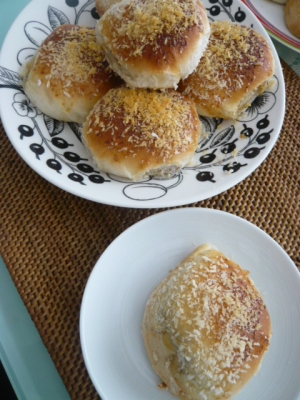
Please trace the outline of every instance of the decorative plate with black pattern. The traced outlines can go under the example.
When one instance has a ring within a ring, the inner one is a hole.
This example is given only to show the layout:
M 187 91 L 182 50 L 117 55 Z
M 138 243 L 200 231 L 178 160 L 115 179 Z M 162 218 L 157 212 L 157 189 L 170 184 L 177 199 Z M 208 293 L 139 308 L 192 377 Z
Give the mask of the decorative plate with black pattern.
M 156 179 L 150 178 L 137 183 L 98 171 L 93 164 L 81 141 L 78 124 L 58 121 L 40 112 L 38 108 L 31 103 L 23 91 L 18 73 L 25 61 L 32 57 L 41 43 L 57 26 L 67 23 L 89 26 L 95 26 L 98 17 L 93 0 L 53 0 L 45 1 L 33 0 L 19 15 L 8 32 L 1 51 L 0 66 L 0 105 L 2 122 L 12 145 L 29 166 L 51 183 L 64 190 L 80 197 L 101 203 L 132 208 L 151 208 L 170 207 L 187 204 L 206 199 L 221 193 L 238 184 L 253 172 L 265 159 L 272 149 L 279 135 L 283 122 L 285 107 L 285 90 L 283 76 L 278 56 L 270 38 L 261 24 L 251 11 L 239 0 L 203 0 L 210 21 L 227 19 L 231 21 L 252 27 L 265 37 L 273 51 L 276 65 L 275 76 L 277 82 L 273 89 L 258 97 L 237 122 L 200 117 L 209 134 L 199 144 L 199 150 L 195 153 L 193 167 L 185 168 L 178 174 L 169 179 Z

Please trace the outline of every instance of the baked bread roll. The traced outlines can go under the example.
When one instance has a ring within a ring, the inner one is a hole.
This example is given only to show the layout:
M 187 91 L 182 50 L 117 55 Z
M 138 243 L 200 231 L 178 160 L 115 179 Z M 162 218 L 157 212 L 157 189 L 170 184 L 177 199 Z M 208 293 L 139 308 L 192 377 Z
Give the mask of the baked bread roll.
M 284 16 L 286 25 L 289 30 L 292 34 L 298 38 L 300 38 L 300 1 L 298 0 L 289 0 L 286 5 L 284 9 Z
M 283 5 L 284 4 L 286 4 L 288 0 L 270 0 L 272 1 Z
M 133 180 L 140 180 L 150 176 L 166 178 L 175 175 L 191 160 L 198 145 L 201 125 L 194 104 L 179 93 L 171 89 L 164 92 L 141 89 L 123 88 L 112 89 L 97 103 L 84 124 L 82 134 L 83 141 L 98 168 L 102 171 Z
M 113 6 L 101 17 L 96 26 L 96 34 L 99 41 L 103 46 L 108 61 L 111 67 L 129 86 L 133 87 L 159 89 L 164 88 L 176 88 L 179 80 L 188 76 L 196 67 L 208 43 L 210 28 L 206 12 L 200 0 L 122 0 L 121 2 Z
M 238 392 L 258 370 L 264 354 L 268 348 L 271 334 L 271 324 L 267 308 L 249 276 L 247 271 L 242 270 L 236 263 L 228 259 L 209 244 L 199 247 L 178 266 L 167 277 L 153 292 L 146 306 L 142 328 L 146 349 L 153 368 L 167 386 L 171 394 L 183 400 L 219 400 L 229 398 Z
M 237 119 L 258 95 L 269 89 L 274 83 L 273 77 L 275 64 L 272 52 L 266 40 L 259 34 L 250 28 L 226 21 L 211 22 L 211 33 L 208 46 L 195 71 L 185 80 L 180 83 L 179 90 L 194 99 L 199 115 L 227 119 Z
M 57 27 L 43 42 L 32 59 L 24 65 L 21 71 L 24 91 L 31 101 L 44 113 L 58 120 L 75 122 L 82 124 L 97 101 L 111 88 L 121 84 L 121 79 L 114 74 L 104 57 L 104 53 L 100 44 L 96 42 L 94 29 L 67 24 Z
M 95 0 L 95 6 L 99 16 L 101 17 L 109 8 L 115 4 L 120 2 L 122 0 Z

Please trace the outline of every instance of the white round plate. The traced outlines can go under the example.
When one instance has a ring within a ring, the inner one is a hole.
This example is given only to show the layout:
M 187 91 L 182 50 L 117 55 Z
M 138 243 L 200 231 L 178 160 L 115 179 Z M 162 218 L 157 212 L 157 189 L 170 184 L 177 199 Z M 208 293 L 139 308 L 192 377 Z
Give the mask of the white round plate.
M 286 46 L 300 53 L 300 39 L 294 36 L 288 29 L 285 23 L 284 16 L 284 6 L 271 0 L 243 0 L 244 2 L 249 8 L 258 18 L 266 29 L 270 35 Z
M 258 97 L 238 121 L 225 121 L 205 118 L 201 118 L 209 133 L 206 139 L 200 142 L 200 149 L 195 155 L 195 167 L 186 169 L 170 179 L 149 179 L 139 182 L 133 182 L 97 171 L 81 142 L 78 125 L 65 123 L 54 120 L 43 114 L 29 101 L 22 91 L 18 75 L 21 65 L 33 55 L 41 43 L 54 28 L 67 22 L 81 25 L 94 26 L 96 22 L 94 0 L 51 0 L 45 1 L 33 0 L 20 14 L 9 31 L 2 47 L 0 62 L 0 106 L 3 125 L 12 144 L 27 164 L 48 181 L 70 193 L 100 203 L 133 208 L 150 208 L 169 207 L 193 203 L 216 195 L 238 184 L 256 169 L 264 160 L 272 149 L 279 135 L 283 121 L 285 109 L 285 88 L 281 66 L 275 49 L 267 33 L 253 13 L 239 0 L 203 0 L 210 20 L 221 20 L 228 19 L 253 27 L 267 39 L 273 51 L 276 64 L 275 74 L 277 82 L 272 90 Z
M 263 297 L 270 314 L 273 334 L 268 352 L 264 356 L 260 370 L 234 399 L 237 400 L 299 400 L 300 392 L 300 341 L 299 332 L 300 310 L 300 275 L 292 261 L 277 243 L 257 227 L 240 218 L 224 212 L 214 210 L 197 208 L 184 208 L 162 212 L 138 222 L 120 235 L 103 253 L 93 270 L 87 283 L 83 297 L 80 315 L 80 335 L 82 350 L 87 369 L 96 389 L 103 400 L 170 400 L 175 399 L 168 392 L 158 389 L 157 385 L 160 381 L 152 369 L 145 351 L 141 331 L 142 319 L 146 303 L 153 290 L 167 275 L 169 271 L 175 267 L 200 244 L 209 243 L 216 245 L 218 249 L 238 263 L 242 268 L 250 271 L 250 276 Z

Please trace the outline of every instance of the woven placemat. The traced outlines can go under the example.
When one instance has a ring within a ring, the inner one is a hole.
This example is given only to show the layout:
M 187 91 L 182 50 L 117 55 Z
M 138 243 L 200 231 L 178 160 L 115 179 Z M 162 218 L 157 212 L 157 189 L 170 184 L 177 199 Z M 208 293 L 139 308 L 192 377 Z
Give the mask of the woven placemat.
M 88 278 L 98 258 L 110 243 L 126 229 L 141 219 L 167 209 L 133 209 L 121 208 L 94 203 L 69 194 L 47 182 L 27 166 L 12 147 L 0 124 L 2 169 L 1 190 L 1 253 L 17 289 L 37 328 L 72 399 L 94 399 L 98 397 L 85 368 L 81 352 L 79 337 L 79 315 L 82 296 Z M 287 107 L 283 129 L 274 149 L 260 167 L 250 176 L 241 183 L 224 193 L 207 200 L 190 205 L 190 207 L 205 207 L 226 211 L 241 217 L 257 225 L 279 243 L 300 269 L 299 189 L 300 119 L 300 79 L 286 64 L 282 63 L 286 83 Z

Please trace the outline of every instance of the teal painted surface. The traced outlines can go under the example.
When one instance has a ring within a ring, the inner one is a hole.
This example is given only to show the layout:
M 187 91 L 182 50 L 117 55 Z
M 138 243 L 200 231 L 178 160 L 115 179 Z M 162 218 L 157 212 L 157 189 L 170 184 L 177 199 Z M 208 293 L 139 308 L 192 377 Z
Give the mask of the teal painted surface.
M 4 38 L 12 23 L 16 17 L 22 10 L 30 1 L 28 0 L 0 0 L 0 46 L 1 46 Z
M 0 358 L 19 400 L 69 400 L 70 398 L 49 354 L 42 341 L 19 294 L 18 293 L 12 280 L 1 257 L 0 260 Z M 29 2 L 29 0 L 0 0 L 0 49 L 7 32 L 16 17 Z
M 29 315 L 27 310 L 22 301 L 1 257 L 0 259 L 0 358 L 19 400 L 69 400 L 70 398 L 56 369 Z M 1 47 L 6 34 L 15 18 L 29 2 L 28 0 L 0 0 L 0 47 Z
M 0 357 L 6 371 L 19 400 L 69 400 L 70 398 L 56 369 L 30 317 L 26 308 L 21 299 L 2 259 L 0 257 Z

